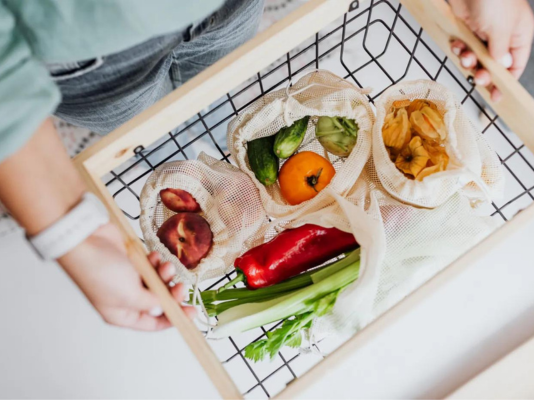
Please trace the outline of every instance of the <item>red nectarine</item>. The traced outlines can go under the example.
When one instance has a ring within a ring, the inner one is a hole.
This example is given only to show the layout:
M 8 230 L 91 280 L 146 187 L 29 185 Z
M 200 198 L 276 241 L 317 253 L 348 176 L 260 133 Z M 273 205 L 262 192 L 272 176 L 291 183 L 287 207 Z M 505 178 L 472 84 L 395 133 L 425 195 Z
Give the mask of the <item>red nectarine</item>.
M 167 188 L 160 191 L 160 197 L 163 203 L 166 207 L 172 211 L 177 212 L 200 212 L 201 208 L 199 204 L 191 194 L 185 191 L 180 189 Z
M 164 222 L 158 230 L 157 235 L 163 245 L 169 249 L 169 251 L 177 257 L 187 269 L 194 269 L 199 263 L 208 253 L 212 245 L 213 237 L 209 224 L 202 216 L 192 213 L 178 213 Z

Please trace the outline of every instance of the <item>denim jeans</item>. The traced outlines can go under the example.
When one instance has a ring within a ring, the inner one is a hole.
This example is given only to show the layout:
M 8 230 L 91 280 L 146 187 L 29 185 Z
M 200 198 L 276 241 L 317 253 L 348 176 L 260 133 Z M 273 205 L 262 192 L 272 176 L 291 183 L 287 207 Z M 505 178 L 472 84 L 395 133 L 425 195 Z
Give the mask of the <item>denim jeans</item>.
M 74 63 L 48 65 L 49 72 L 61 90 L 62 101 L 56 112 L 57 116 L 72 124 L 88 128 L 97 133 L 105 134 L 115 129 L 212 64 L 254 36 L 260 21 L 263 9 L 263 0 L 227 0 L 223 7 L 202 21 L 193 24 L 183 31 L 173 33 L 158 37 L 121 52 L 100 58 Z

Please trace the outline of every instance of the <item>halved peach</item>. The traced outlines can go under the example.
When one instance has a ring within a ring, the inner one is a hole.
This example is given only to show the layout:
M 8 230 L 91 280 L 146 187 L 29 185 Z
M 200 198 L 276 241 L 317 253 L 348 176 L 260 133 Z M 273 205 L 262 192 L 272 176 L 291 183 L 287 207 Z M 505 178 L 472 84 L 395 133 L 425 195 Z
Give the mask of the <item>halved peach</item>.
M 171 188 L 167 188 L 160 191 L 160 197 L 163 203 L 166 207 L 172 211 L 177 212 L 201 212 L 201 207 L 192 195 L 184 190 Z
M 157 235 L 163 245 L 169 249 L 169 251 L 177 257 L 187 269 L 194 269 L 199 263 L 208 253 L 211 248 L 213 240 L 213 236 L 208 222 L 201 216 L 197 214 L 184 212 L 176 214 L 164 222 L 158 230 Z

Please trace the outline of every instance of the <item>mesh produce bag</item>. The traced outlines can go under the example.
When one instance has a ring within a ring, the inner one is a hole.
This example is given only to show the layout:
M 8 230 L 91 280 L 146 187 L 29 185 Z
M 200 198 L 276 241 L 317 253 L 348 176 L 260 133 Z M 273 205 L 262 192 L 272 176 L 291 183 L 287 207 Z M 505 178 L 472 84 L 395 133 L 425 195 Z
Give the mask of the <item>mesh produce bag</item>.
M 345 195 L 355 182 L 370 156 L 371 148 L 371 133 L 374 117 L 364 92 L 349 82 L 328 71 L 315 70 L 298 80 L 294 86 L 265 95 L 251 105 L 228 125 L 228 147 L 239 168 L 247 174 L 257 187 L 267 214 L 276 218 L 287 216 L 303 208 L 314 208 L 318 205 L 327 205 L 331 196 L 322 190 L 315 198 L 298 205 L 289 205 L 282 196 L 278 182 L 266 188 L 255 177 L 248 164 L 246 142 L 259 138 L 274 135 L 281 129 L 306 116 L 316 117 L 321 116 L 338 116 L 354 119 L 359 126 L 357 142 L 348 158 L 340 158 L 327 153 L 315 137 L 314 118 L 309 124 L 303 143 L 298 151 L 312 151 L 321 155 L 330 160 L 336 170 L 336 174 L 328 186 L 335 194 Z
M 414 208 L 385 197 L 380 200 L 387 245 L 387 250 L 384 261 L 379 270 L 378 284 L 373 307 L 373 315 L 378 316 L 396 304 L 482 240 L 502 224 L 498 219 L 488 216 L 479 216 L 471 206 L 469 199 L 459 194 L 455 194 L 439 207 L 431 210 Z
M 256 233 L 267 220 L 257 189 L 249 178 L 235 167 L 225 162 L 219 161 L 201 153 L 197 161 L 180 161 L 163 164 L 154 171 L 146 182 L 140 197 L 141 214 L 140 223 L 146 245 L 150 251 L 159 251 L 162 255 L 162 260 L 172 262 L 177 268 L 177 280 L 194 284 L 201 280 L 221 276 L 230 269 L 236 257 L 246 250 L 245 241 Z M 160 200 L 159 191 L 166 188 L 184 189 L 195 198 L 202 210 L 202 215 L 207 221 L 213 234 L 213 245 L 208 254 L 195 269 L 189 270 L 162 244 L 156 234 L 160 226 L 175 213 L 164 206 Z
M 331 334 L 350 335 L 364 327 L 401 300 L 482 240 L 501 224 L 497 219 L 487 216 L 480 216 L 471 206 L 470 200 L 459 193 L 454 195 L 441 205 L 433 209 L 415 208 L 391 198 L 381 185 L 371 160 L 346 198 L 339 201 L 342 212 L 331 206 L 330 211 L 342 218 L 344 214 L 352 226 L 359 226 L 353 232 L 358 240 L 362 239 L 362 268 L 359 279 L 341 293 L 332 312 L 316 321 L 314 328 L 316 336 L 323 337 Z M 332 219 L 326 209 L 317 214 L 317 221 Z M 361 210 L 366 212 L 367 216 L 362 218 Z M 338 227 L 342 230 L 343 224 L 338 221 Z M 311 219 L 313 215 L 304 218 Z
M 438 83 L 428 80 L 419 80 L 408 82 L 403 82 L 393 86 L 384 92 L 376 104 L 376 122 L 373 129 L 373 155 L 379 180 L 387 192 L 396 199 L 417 206 L 431 208 L 441 205 L 454 194 L 460 191 L 474 202 L 495 198 L 501 196 L 504 186 L 504 175 L 499 159 L 486 142 L 481 133 L 475 129 L 451 91 Z M 390 159 L 382 137 L 382 130 L 385 118 L 393 102 L 407 99 L 428 99 L 436 104 L 439 112 L 443 115 L 448 134 L 445 144 L 445 149 L 450 158 L 447 170 L 428 176 L 422 181 L 408 179 L 395 165 Z

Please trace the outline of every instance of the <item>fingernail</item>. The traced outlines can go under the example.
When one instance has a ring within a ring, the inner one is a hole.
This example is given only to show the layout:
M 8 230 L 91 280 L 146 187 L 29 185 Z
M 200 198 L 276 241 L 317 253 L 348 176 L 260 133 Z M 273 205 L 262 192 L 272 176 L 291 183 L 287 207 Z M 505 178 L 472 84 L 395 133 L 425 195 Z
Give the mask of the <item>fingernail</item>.
M 177 273 L 177 269 L 175 265 L 169 262 L 169 263 L 171 267 L 170 266 L 170 270 L 169 272 L 173 274 L 171 275 L 176 275 Z
M 511 54 L 509 53 L 508 53 L 502 58 L 501 58 L 500 62 L 504 67 L 508 69 L 509 68 L 513 65 L 513 58 Z
M 458 56 L 460 55 L 462 50 L 460 49 L 462 48 L 456 47 L 452 47 L 452 49 L 451 49 L 454 55 Z
M 156 306 L 151 309 L 150 309 L 148 313 L 150 316 L 157 317 L 161 316 L 163 314 L 163 310 L 162 309 L 160 306 Z
M 499 92 L 500 93 L 496 93 L 492 94 L 492 98 L 493 102 L 498 103 L 496 102 L 500 102 L 502 98 L 502 94 Z
M 481 86 L 485 86 L 489 83 L 485 80 L 487 79 L 479 78 L 475 78 L 475 84 Z
M 467 56 L 468 57 L 462 57 L 461 60 L 461 64 L 464 68 L 468 68 L 472 67 L 473 62 L 471 57 Z

